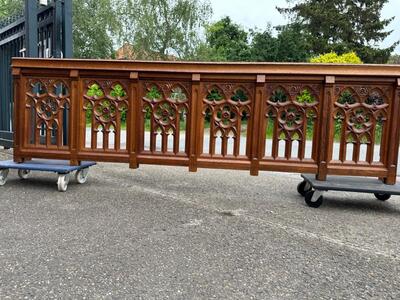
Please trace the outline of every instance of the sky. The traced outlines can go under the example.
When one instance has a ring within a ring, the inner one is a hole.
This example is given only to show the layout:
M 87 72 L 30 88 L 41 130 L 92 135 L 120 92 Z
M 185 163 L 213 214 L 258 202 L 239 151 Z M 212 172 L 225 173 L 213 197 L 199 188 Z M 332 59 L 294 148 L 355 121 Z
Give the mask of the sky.
M 286 7 L 287 3 L 286 0 L 210 0 L 213 8 L 213 22 L 222 18 L 222 17 L 229 16 L 237 23 L 241 24 L 244 28 L 248 29 L 256 27 L 260 29 L 266 28 L 269 23 L 273 26 L 285 24 L 289 21 L 276 10 L 276 6 L 281 7 Z M 395 41 L 400 40 L 400 0 L 389 0 L 382 12 L 382 16 L 385 18 L 395 17 L 394 21 L 386 29 L 395 31 L 379 46 L 383 47 L 387 47 L 393 44 Z M 400 44 L 395 50 L 396 53 L 400 54 Z

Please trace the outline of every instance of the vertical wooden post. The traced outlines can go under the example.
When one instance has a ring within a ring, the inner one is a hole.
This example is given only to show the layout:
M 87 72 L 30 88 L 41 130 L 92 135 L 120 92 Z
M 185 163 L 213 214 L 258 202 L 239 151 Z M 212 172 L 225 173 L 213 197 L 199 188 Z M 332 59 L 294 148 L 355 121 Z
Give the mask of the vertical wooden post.
M 139 147 L 139 143 L 141 134 L 139 131 L 141 127 L 139 125 L 141 111 L 140 113 L 139 85 L 139 76 L 138 72 L 130 72 L 129 95 L 129 105 L 126 130 L 127 130 L 127 147 L 129 154 L 129 167 L 132 169 L 137 169 L 139 166 L 137 162 L 137 154 Z
M 320 127 L 318 146 L 319 146 L 317 164 L 318 162 L 318 170 L 317 174 L 316 179 L 322 181 L 326 180 L 328 171 L 328 162 L 332 159 L 333 139 L 333 120 L 332 116 L 333 102 L 334 92 L 335 76 L 325 76 L 324 92 L 322 101 L 320 104 L 320 110 L 319 129 Z
M 14 161 L 18 163 L 23 162 L 23 158 L 20 155 L 20 149 L 23 143 L 21 134 L 22 135 L 24 128 L 24 123 L 23 125 L 21 117 L 25 110 L 21 111 L 21 107 L 23 102 L 24 88 L 22 85 L 21 72 L 21 68 L 13 68 L 12 71 L 14 91 L 13 111 L 14 113 L 13 119 L 14 137 L 14 148 L 13 153 Z
M 199 130 L 201 111 L 201 107 L 202 103 L 200 86 L 201 74 L 192 74 L 192 89 L 191 94 L 190 125 L 189 148 L 189 172 L 197 172 L 197 159 L 200 154 L 199 149 L 199 139 L 203 137 Z
M 392 107 L 392 112 L 390 118 L 390 134 L 389 139 L 386 139 L 386 145 L 382 145 L 386 147 L 387 155 L 387 160 L 388 176 L 384 179 L 384 183 L 390 185 L 396 184 L 397 174 L 398 151 L 399 147 L 400 124 L 399 120 L 400 112 L 400 78 L 397 78 L 394 92 L 393 96 Z
M 252 138 L 251 145 L 251 157 L 250 176 L 259 176 L 259 166 L 262 155 L 261 151 L 260 142 L 264 140 L 262 137 L 264 135 L 261 124 L 263 123 L 263 102 L 265 97 L 266 87 L 266 75 L 257 75 L 256 80 L 256 86 L 253 110 L 252 134 L 251 137 Z
M 70 106 L 71 108 L 71 112 L 69 115 L 69 119 L 67 122 L 69 125 L 69 136 L 71 157 L 70 160 L 70 165 L 76 166 L 80 164 L 78 157 L 78 151 L 81 147 L 80 143 L 81 139 L 80 138 L 81 134 L 87 134 L 81 131 L 85 130 L 85 126 L 81 127 L 81 105 L 82 89 L 80 84 L 79 71 L 77 70 L 71 70 L 70 72 L 71 84 L 70 88 L 71 102 Z

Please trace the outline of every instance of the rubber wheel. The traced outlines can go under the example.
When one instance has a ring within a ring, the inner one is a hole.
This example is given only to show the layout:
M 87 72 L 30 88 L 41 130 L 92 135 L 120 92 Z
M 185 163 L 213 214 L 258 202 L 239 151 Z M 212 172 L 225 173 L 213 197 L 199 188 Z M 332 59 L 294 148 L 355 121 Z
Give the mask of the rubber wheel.
M 9 171 L 9 169 L 1 169 L 0 172 L 0 186 L 4 186 L 6 184 Z
M 69 174 L 59 174 L 57 185 L 58 187 L 58 191 L 61 192 L 66 192 L 68 187 L 69 179 Z
M 323 202 L 323 198 L 322 194 L 315 202 L 312 202 L 312 199 L 315 191 L 308 191 L 305 196 L 305 201 L 308 206 L 313 208 L 317 208 L 321 206 Z
M 381 201 L 385 201 L 391 198 L 391 195 L 386 193 L 374 193 L 375 197 L 379 200 Z
M 18 174 L 19 178 L 24 180 L 28 179 L 30 172 L 30 170 L 24 170 L 20 169 L 19 171 L 18 169 Z
M 304 197 L 308 191 L 309 192 L 312 189 L 310 185 L 307 181 L 303 181 L 299 183 L 297 187 L 297 190 L 300 195 Z
M 76 181 L 80 184 L 82 184 L 86 183 L 88 176 L 89 169 L 87 168 L 79 170 L 78 170 L 75 175 L 75 177 Z

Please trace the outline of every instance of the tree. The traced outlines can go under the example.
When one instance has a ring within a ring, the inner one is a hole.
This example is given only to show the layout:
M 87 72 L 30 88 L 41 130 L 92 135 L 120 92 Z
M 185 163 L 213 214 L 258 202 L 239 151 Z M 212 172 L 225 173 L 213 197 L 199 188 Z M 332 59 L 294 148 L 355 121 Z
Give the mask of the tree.
M 251 31 L 252 38 L 251 47 L 251 56 L 252 60 L 256 61 L 265 62 L 276 62 L 279 51 L 279 46 L 278 39 L 272 35 L 272 29 L 269 25 L 263 32 L 257 31 Z
M 77 0 L 73 0 L 73 31 L 74 57 L 81 58 L 110 58 L 114 56 L 113 44 L 113 40 L 112 36 L 118 32 L 120 26 L 120 22 L 114 8 L 115 6 L 115 0 L 87 0 L 83 1 Z M 24 0 L 0 0 L 0 18 L 7 16 L 11 16 L 20 11 L 23 11 L 24 5 Z
M 0 22 L 8 17 L 13 16 L 21 12 L 23 12 L 23 0 L 0 0 Z
M 287 62 L 306 62 L 309 58 L 309 52 L 307 42 L 304 34 L 299 26 L 289 25 L 291 26 L 285 26 L 277 27 L 278 33 L 277 37 L 273 36 L 271 27 L 269 27 L 263 32 L 252 31 L 251 55 L 251 59 L 255 61 Z
M 389 64 L 400 64 L 400 54 L 395 54 L 391 55 L 391 56 L 388 61 Z
M 73 31 L 74 53 L 74 57 L 81 58 L 112 58 L 114 55 L 113 40 L 112 36 L 119 32 L 121 24 L 119 19 L 115 10 L 115 0 L 87 0 L 83 1 L 73 0 Z
M 381 19 L 381 11 L 388 0 L 286 0 L 294 5 L 288 8 L 277 8 L 282 13 L 290 17 L 292 23 L 302 27 L 307 34 L 307 40 L 310 45 L 312 51 L 312 55 L 316 55 L 333 51 L 341 54 L 346 52 L 355 51 L 365 63 L 385 63 L 398 43 L 384 49 L 377 48 L 378 43 L 384 40 L 392 31 L 384 31 L 394 18 L 386 19 Z
M 232 20 L 228 17 L 226 17 L 206 27 L 206 41 L 209 48 L 210 61 L 247 61 L 251 59 L 251 52 L 248 43 L 248 33 L 237 24 L 232 22 Z
M 199 33 L 210 17 L 212 10 L 208 0 L 132 0 L 122 1 L 119 1 L 119 15 L 123 24 L 121 38 L 123 43 L 130 42 L 141 56 L 140 59 L 169 59 L 170 55 L 174 55 L 181 59 L 188 59 L 193 57 L 200 42 L 200 37 Z

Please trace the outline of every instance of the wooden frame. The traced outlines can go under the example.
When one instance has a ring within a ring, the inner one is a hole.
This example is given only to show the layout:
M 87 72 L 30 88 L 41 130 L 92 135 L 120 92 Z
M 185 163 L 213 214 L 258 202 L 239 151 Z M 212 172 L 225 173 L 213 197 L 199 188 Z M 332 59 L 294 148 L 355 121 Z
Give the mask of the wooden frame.
M 70 160 L 73 165 L 88 159 L 97 161 L 126 162 L 132 169 L 142 164 L 153 164 L 187 166 L 192 173 L 199 168 L 217 168 L 249 170 L 252 175 L 258 175 L 259 171 L 303 172 L 316 174 L 319 180 L 325 180 L 328 174 L 380 177 L 388 184 L 395 184 L 399 145 L 400 85 L 400 67 L 388 65 L 342 65 L 306 64 L 161 62 L 14 58 L 13 63 L 15 94 L 15 161 L 19 162 L 34 157 Z M 63 117 L 68 119 L 67 128 L 61 126 Z

